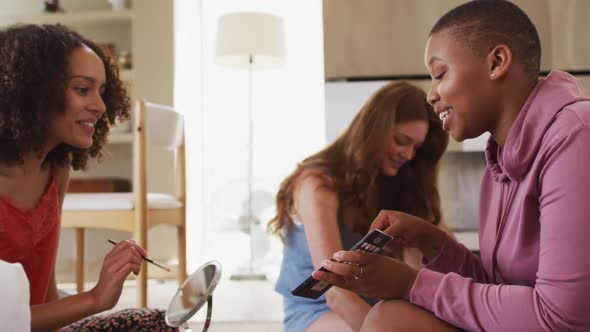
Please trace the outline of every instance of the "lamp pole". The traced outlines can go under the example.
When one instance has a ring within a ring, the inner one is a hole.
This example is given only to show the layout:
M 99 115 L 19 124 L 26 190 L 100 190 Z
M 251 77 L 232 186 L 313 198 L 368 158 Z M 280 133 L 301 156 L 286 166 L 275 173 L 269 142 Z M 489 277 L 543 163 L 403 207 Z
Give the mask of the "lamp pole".
M 285 61 L 284 29 L 282 19 L 276 15 L 254 12 L 236 12 L 223 15 L 219 18 L 217 36 L 216 61 L 222 65 L 241 67 L 248 70 L 248 108 L 247 169 L 247 210 L 245 214 L 242 206 L 239 216 L 240 223 L 245 217 L 248 231 L 250 250 L 250 256 L 246 266 L 241 266 L 237 273 L 231 275 L 230 279 L 237 280 L 265 280 L 266 276 L 260 272 L 255 272 L 256 240 L 260 233 L 256 228 L 259 221 L 255 213 L 253 197 L 254 185 L 254 149 L 253 82 L 254 70 L 260 68 L 270 68 L 282 66 Z
M 253 76 L 252 70 L 253 64 L 253 55 L 249 53 L 248 66 L 248 158 L 247 181 L 247 193 L 248 197 L 247 202 L 247 211 L 250 252 L 248 271 L 248 273 L 254 274 L 254 229 L 255 223 L 253 213 L 253 201 L 252 201 L 253 185 L 253 124 L 252 90 Z
M 265 280 L 267 279 L 265 274 L 261 272 L 255 272 L 254 265 L 255 252 L 254 247 L 256 222 L 253 210 L 253 148 L 254 142 L 253 135 L 254 127 L 252 102 L 253 78 L 253 65 L 254 59 L 253 54 L 249 54 L 248 57 L 248 138 L 247 140 L 248 144 L 247 155 L 248 160 L 247 165 L 247 218 L 249 242 L 249 247 L 250 255 L 247 267 L 241 272 L 231 275 L 230 280 Z

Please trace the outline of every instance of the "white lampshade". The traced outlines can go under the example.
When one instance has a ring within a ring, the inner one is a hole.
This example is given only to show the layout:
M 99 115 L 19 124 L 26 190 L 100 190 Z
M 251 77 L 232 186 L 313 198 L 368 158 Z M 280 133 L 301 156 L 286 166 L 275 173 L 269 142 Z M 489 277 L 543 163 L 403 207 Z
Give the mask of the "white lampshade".
M 285 61 L 284 28 L 282 18 L 271 14 L 250 12 L 237 12 L 224 15 L 219 18 L 218 25 L 216 55 L 216 62 L 222 65 L 229 66 L 244 67 L 248 66 L 251 55 L 253 67 L 262 68 L 271 68 L 283 65 Z

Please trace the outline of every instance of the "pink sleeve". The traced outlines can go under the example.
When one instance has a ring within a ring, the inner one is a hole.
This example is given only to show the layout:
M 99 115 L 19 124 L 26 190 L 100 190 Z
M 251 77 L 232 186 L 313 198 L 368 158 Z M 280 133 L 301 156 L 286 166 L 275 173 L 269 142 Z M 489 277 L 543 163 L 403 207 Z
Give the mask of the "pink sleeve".
M 540 210 L 540 221 L 541 226 L 540 241 L 539 265 L 534 288 L 525 286 L 482 284 L 454 273 L 443 274 L 426 269 L 420 271 L 411 292 L 411 302 L 432 311 L 439 318 L 462 329 L 476 331 L 590 331 L 590 257 L 588 249 L 590 238 L 590 128 L 583 128 L 555 143 L 548 153 L 538 181 L 541 185 Z
M 459 243 L 454 239 L 449 236 L 447 236 L 443 245 L 440 253 L 428 263 L 424 265 L 425 268 L 442 273 L 447 273 L 454 272 L 466 277 L 470 277 L 479 282 L 488 282 L 489 280 L 487 274 L 482 265 L 479 257 L 473 254 L 463 245 Z

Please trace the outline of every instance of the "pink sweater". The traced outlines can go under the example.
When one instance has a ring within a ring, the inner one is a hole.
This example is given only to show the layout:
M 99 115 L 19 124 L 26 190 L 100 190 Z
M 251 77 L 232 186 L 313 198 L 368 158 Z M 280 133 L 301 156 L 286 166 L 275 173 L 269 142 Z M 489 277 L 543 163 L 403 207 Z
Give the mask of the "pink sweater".
M 441 252 L 420 271 L 411 292 L 411 302 L 432 311 L 439 318 L 457 327 L 471 331 L 590 331 L 590 97 L 570 74 L 554 70 L 545 80 L 540 80 L 512 126 L 503 150 L 490 138 L 486 152 L 487 166 L 483 176 L 480 203 L 480 242 L 481 260 L 455 241 L 448 237 Z

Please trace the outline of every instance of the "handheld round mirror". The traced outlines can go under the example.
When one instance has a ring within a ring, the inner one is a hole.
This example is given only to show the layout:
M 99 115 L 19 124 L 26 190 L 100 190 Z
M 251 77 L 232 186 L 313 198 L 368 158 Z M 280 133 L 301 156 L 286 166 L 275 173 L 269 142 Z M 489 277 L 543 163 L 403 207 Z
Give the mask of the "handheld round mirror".
M 166 322 L 169 326 L 176 327 L 182 326 L 187 328 L 187 322 L 206 302 L 208 305 L 206 318 L 203 323 L 203 332 L 207 331 L 209 327 L 212 310 L 212 294 L 221 276 L 221 264 L 216 261 L 210 261 L 201 266 L 187 278 L 187 279 L 178 289 L 171 301 L 165 316 Z

